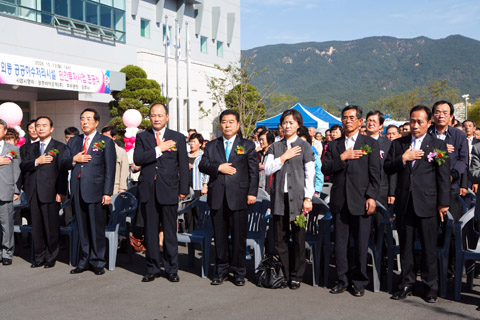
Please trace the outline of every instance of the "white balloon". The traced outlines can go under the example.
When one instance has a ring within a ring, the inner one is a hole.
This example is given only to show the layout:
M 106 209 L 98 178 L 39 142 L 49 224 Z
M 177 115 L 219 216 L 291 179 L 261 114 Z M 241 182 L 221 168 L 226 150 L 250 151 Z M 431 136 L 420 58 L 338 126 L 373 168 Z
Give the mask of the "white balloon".
M 18 126 L 15 126 L 14 128 L 17 132 L 18 133 L 22 130 L 20 126 L 16 125 Z
M 26 133 L 25 132 L 23 129 L 19 132 L 19 135 L 20 137 L 24 137 Z

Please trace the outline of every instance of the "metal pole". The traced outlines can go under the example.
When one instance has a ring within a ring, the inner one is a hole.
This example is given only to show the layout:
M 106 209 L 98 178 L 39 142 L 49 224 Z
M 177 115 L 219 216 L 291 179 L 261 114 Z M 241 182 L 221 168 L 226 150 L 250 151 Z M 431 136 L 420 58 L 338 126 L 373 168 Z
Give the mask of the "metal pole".
M 167 101 L 167 107 L 169 103 L 168 83 L 169 79 L 168 74 L 168 58 L 168 50 L 169 50 L 168 46 L 169 38 L 168 17 L 169 16 L 165 15 L 165 21 L 166 31 L 165 38 L 166 36 L 165 43 L 165 54 L 166 74 L 166 90 L 165 90 Z
M 179 32 L 178 19 L 175 19 L 176 29 L 176 90 L 177 100 L 176 98 L 177 104 L 177 131 L 180 131 L 181 127 L 180 123 L 180 107 L 179 86 L 179 37 Z
M 189 34 L 188 22 L 186 22 L 186 30 L 185 28 L 186 34 L 186 58 L 187 66 L 186 64 L 187 78 L 187 129 L 191 129 L 190 108 L 190 81 L 189 77 L 190 69 L 190 58 L 189 54 L 190 46 L 189 39 L 190 41 Z

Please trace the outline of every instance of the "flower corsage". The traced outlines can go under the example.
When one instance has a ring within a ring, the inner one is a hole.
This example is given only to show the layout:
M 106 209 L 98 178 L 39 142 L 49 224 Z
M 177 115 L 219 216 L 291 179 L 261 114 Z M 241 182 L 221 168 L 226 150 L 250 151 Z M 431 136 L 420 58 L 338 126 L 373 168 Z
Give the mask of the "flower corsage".
M 47 156 L 48 155 L 53 157 L 56 156 L 59 152 L 58 150 L 54 148 L 47 152 Z
M 174 140 L 174 145 L 166 151 L 170 152 L 174 152 L 178 150 L 177 149 L 176 143 Z
M 9 151 L 5 156 L 5 157 L 10 159 L 11 160 L 18 158 L 18 153 L 13 150 Z
M 96 152 L 97 151 L 106 149 L 105 148 L 105 142 L 106 141 L 103 140 L 95 142 L 93 146 L 92 151 Z
M 236 154 L 241 155 L 245 153 L 245 149 L 244 147 L 239 145 L 238 147 L 237 145 L 236 151 L 235 149 Z
M 367 144 L 365 144 L 360 150 L 362 151 L 363 155 L 366 155 L 371 153 L 372 151 L 371 147 Z
M 429 153 L 427 157 L 428 162 L 429 162 L 435 161 L 439 167 L 441 165 L 445 162 L 445 158 L 448 158 L 448 156 L 445 151 L 437 149 L 434 149 L 434 151 Z

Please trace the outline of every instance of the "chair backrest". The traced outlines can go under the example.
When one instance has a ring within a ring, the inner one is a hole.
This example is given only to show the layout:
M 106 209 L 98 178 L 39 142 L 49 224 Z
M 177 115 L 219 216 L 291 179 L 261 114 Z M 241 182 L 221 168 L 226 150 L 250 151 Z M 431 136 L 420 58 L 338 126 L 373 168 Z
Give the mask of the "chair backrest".
M 320 231 L 319 227 L 322 222 L 329 222 L 331 219 L 331 214 L 330 209 L 327 203 L 322 199 L 315 196 L 312 201 L 313 203 L 313 209 L 307 215 L 307 220 L 306 231 L 307 235 L 317 235 Z
M 267 221 L 266 216 L 267 211 L 270 206 L 270 201 L 268 200 L 258 201 L 258 199 L 255 203 L 249 206 L 248 220 L 248 224 L 249 228 L 248 232 L 262 232 L 266 230 Z
M 110 219 L 108 223 L 107 228 L 111 228 L 121 224 L 125 223 L 125 219 L 127 215 L 131 212 L 135 212 L 137 205 L 137 201 L 135 197 L 131 193 L 127 192 L 123 192 L 118 194 L 113 195 L 111 201 L 111 214 Z
M 257 201 L 260 200 L 266 200 L 270 201 L 270 195 L 264 190 L 260 188 L 258 190 L 257 197 Z
M 469 232 L 467 232 L 464 230 L 468 225 L 472 225 L 469 223 L 474 221 L 473 220 L 475 215 L 475 207 L 474 207 L 470 209 L 456 222 L 455 227 L 455 247 L 458 253 L 465 249 L 464 248 L 464 244 L 466 244 L 467 248 L 472 247 L 472 245 L 469 245 L 468 241 L 467 236 Z
M 131 187 L 126 190 L 126 192 L 130 193 L 134 196 L 137 197 L 137 188 L 139 188 L 135 185 Z
M 195 206 L 197 207 L 198 211 L 198 219 L 195 225 L 194 229 L 194 233 L 199 231 L 212 230 L 212 226 L 210 214 L 210 209 L 207 204 L 206 201 L 202 201 L 202 197 L 196 200 L 195 201 Z

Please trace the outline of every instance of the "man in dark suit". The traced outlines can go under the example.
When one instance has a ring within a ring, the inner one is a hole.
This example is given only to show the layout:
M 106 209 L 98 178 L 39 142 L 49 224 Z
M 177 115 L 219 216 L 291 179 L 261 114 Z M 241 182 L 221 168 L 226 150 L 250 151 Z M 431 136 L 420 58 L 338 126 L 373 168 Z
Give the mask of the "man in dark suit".
M 96 130 L 99 124 L 100 116 L 96 110 L 88 108 L 80 114 L 81 129 L 83 133 L 70 139 L 67 145 L 66 150 L 62 158 L 62 166 L 67 170 L 71 170 L 70 189 L 72 193 L 73 209 L 77 220 L 81 250 L 80 251 L 80 260 L 76 268 L 70 271 L 71 275 L 85 272 L 89 267 L 97 275 L 104 275 L 106 244 L 105 234 L 106 214 L 102 207 L 110 204 L 113 191 L 115 174 L 116 156 L 114 141 L 105 136 L 100 134 Z
M 145 232 L 147 271 L 141 282 L 149 282 L 160 276 L 159 223 L 162 222 L 164 234 L 163 252 L 162 259 L 167 278 L 171 282 L 179 282 L 178 269 L 177 217 L 178 201 L 183 200 L 189 192 L 189 181 L 188 156 L 186 151 L 185 138 L 181 133 L 165 128 L 169 118 L 167 106 L 161 104 L 155 104 L 150 109 L 149 115 L 152 127 L 137 135 L 134 152 L 134 163 L 141 167 L 137 193 L 141 204 L 141 210 L 145 225 Z
M 350 281 L 353 286 L 352 295 L 359 297 L 364 296 L 364 288 L 369 282 L 367 274 L 367 253 L 372 221 L 372 215 L 375 211 L 380 182 L 380 151 L 378 142 L 370 137 L 359 133 L 363 121 L 361 107 L 351 105 L 342 109 L 342 123 L 344 130 L 344 135 L 337 139 L 330 142 L 327 148 L 322 168 L 323 173 L 329 176 L 332 183 L 330 205 L 335 221 L 335 257 L 338 282 L 330 292 L 334 294 L 343 293 L 347 288 Z M 348 258 L 349 237 L 352 232 L 355 242 L 355 259 L 349 263 Z
M 237 111 L 227 109 L 219 115 L 222 137 L 207 143 L 199 167 L 200 171 L 210 176 L 208 187 L 208 205 L 211 210 L 212 221 L 214 229 L 217 269 L 211 285 L 221 285 L 231 271 L 234 275 L 234 284 L 242 287 L 245 283 L 246 270 L 245 266 L 246 256 L 246 240 L 248 229 L 248 205 L 255 203 L 259 182 L 258 161 L 254 143 L 243 138 L 239 135 L 240 123 L 240 117 Z M 228 236 L 230 232 L 232 243 L 232 253 L 229 255 L 229 245 Z
M 401 300 L 412 294 L 416 276 L 414 265 L 414 254 L 413 250 L 416 232 L 419 231 L 422 248 L 422 279 L 426 287 L 425 294 L 425 300 L 430 303 L 436 302 L 438 286 L 437 255 L 437 220 L 439 216 L 442 223 L 446 218 L 450 197 L 450 159 L 438 156 L 440 151 L 447 155 L 447 144 L 426 132 L 431 124 L 432 111 L 424 106 L 416 106 L 410 110 L 410 121 L 411 133 L 407 136 L 397 139 L 393 142 L 384 165 L 385 171 L 389 174 L 397 173 L 397 185 L 396 204 L 397 226 L 400 232 L 400 242 L 402 273 L 402 280 L 399 291 L 394 293 L 392 299 Z M 446 160 L 442 164 L 440 159 Z
M 67 171 L 61 169 L 61 157 L 63 156 L 66 145 L 51 138 L 51 135 L 54 130 L 53 121 L 48 117 L 42 116 L 36 119 L 35 127 L 40 141 L 26 145 L 24 151 L 20 168 L 27 178 L 25 182 L 25 192 L 29 203 L 32 220 L 33 239 L 34 247 L 34 259 L 31 266 L 33 268 L 42 267 L 49 268 L 54 267 L 59 250 L 59 211 L 60 207 L 59 203 L 64 199 L 67 192 Z
M 474 134 L 475 132 L 475 126 L 476 126 L 474 121 L 470 119 L 468 119 L 463 122 L 463 125 L 467 140 L 468 144 L 469 152 L 469 164 L 470 164 L 472 156 L 473 146 L 474 145 L 480 142 L 480 140 L 475 138 Z M 465 184 L 467 188 L 463 188 L 465 189 L 462 193 L 462 189 L 460 193 L 463 197 L 466 193 L 468 188 L 470 188 L 471 188 L 474 193 L 477 193 L 478 189 L 478 183 L 472 183 L 468 177 L 468 173 L 467 171 L 462 177 L 462 182 L 465 178 L 466 182 Z M 467 202 L 467 206 L 471 205 Z M 468 167 L 467 166 L 467 170 L 468 172 Z M 462 187 L 462 183 L 461 184 L 461 189 Z

